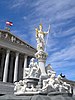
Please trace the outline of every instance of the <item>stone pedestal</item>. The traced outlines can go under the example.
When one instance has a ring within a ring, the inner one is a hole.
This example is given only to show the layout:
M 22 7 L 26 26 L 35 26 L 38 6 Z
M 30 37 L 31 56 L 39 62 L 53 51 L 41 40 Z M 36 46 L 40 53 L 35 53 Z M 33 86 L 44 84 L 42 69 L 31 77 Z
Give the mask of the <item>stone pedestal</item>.
M 39 59 L 38 62 L 39 62 L 39 66 L 41 70 L 41 76 L 45 76 L 46 75 L 45 66 L 45 62 L 47 62 L 43 59 Z
M 47 52 L 46 54 L 43 50 L 39 51 L 35 54 L 35 56 L 38 60 L 39 67 L 41 71 L 41 76 L 45 76 L 46 75 L 45 66 L 47 56 Z
M 32 84 L 35 88 L 37 84 L 38 86 L 39 79 L 33 78 L 28 78 L 26 79 L 27 81 L 28 88 L 32 88 L 31 87 Z
M 57 95 L 49 95 L 51 96 L 47 95 L 25 95 L 27 96 L 23 95 L 24 96 L 20 95 L 22 96 L 10 95 L 4 95 L 0 97 L 0 100 L 75 100 L 75 96 L 71 96 L 65 95 L 66 96 L 59 94 Z

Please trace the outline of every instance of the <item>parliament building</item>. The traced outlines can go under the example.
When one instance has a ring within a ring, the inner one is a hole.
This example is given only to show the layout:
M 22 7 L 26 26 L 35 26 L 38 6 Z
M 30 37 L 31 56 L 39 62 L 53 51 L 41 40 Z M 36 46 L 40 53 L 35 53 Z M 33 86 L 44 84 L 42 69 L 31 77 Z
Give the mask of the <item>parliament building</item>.
M 34 57 L 35 52 L 36 54 L 36 49 L 32 47 L 32 46 L 27 43 L 23 41 L 19 38 L 11 33 L 10 31 L 4 30 L 0 30 L 0 96 L 1 94 L 5 94 L 9 93 L 7 94 L 13 93 L 14 89 L 14 82 L 17 81 L 18 81 L 24 78 L 24 68 L 28 67 L 29 63 L 31 58 Z

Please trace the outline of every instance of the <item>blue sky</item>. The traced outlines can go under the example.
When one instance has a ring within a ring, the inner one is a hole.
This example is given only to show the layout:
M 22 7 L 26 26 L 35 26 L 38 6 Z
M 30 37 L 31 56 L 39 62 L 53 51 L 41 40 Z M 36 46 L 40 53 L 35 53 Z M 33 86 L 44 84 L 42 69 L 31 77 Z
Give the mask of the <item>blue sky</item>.
M 75 0 L 0 0 L 0 29 L 4 29 L 5 28 L 5 24 L 6 20 L 12 21 L 14 25 L 11 28 L 11 32 L 27 42 L 33 46 L 36 47 L 35 30 L 36 26 L 37 28 L 40 23 L 44 24 L 43 25 L 44 32 L 48 30 L 49 23 L 51 26 L 51 28 L 48 39 L 48 43 L 46 47 L 47 51 L 49 55 L 46 64 L 50 63 L 55 71 L 57 72 L 57 75 L 61 73 L 61 72 L 66 75 L 67 78 L 71 80 L 75 80 Z

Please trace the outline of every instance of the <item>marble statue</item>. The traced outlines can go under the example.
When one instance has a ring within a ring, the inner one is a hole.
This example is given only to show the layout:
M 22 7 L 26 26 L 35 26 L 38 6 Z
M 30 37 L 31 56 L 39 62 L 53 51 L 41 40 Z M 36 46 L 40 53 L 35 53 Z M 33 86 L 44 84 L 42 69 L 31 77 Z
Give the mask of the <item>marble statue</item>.
M 39 30 L 38 28 L 34 29 L 36 30 L 36 35 L 37 47 L 38 52 L 40 50 L 44 50 L 45 44 L 45 39 L 44 41 L 45 36 L 49 33 L 49 29 L 48 32 L 43 32 L 43 28 L 41 23 L 39 26 Z
M 71 85 L 67 83 L 62 81 L 62 77 L 59 75 L 58 75 L 55 80 L 55 82 L 57 86 L 58 87 L 60 92 L 64 92 L 63 91 L 71 93 Z
M 14 91 L 16 92 L 17 91 L 21 93 L 22 92 L 24 92 L 26 87 L 27 87 L 26 84 L 25 85 L 21 79 L 19 82 L 15 82 L 15 86 Z
M 24 70 L 25 74 L 24 72 L 24 79 L 26 76 L 27 78 L 30 72 L 30 68 L 25 68 Z
M 50 74 L 52 75 L 48 74 L 49 76 L 49 78 L 45 80 L 43 80 L 43 88 L 41 89 L 44 89 L 48 87 L 48 86 L 52 86 L 50 87 L 54 88 L 55 78 L 56 74 L 57 73 L 53 72 Z
M 34 64 L 36 65 L 32 67 L 30 72 L 28 76 L 30 77 L 34 77 L 39 78 L 38 73 L 39 75 L 38 71 L 39 73 L 39 68 L 37 67 L 37 63 Z
M 33 68 L 31 67 L 35 66 L 35 59 L 33 57 L 30 61 L 29 68 Z
M 49 33 L 49 29 L 47 32 L 43 32 L 43 28 L 41 23 L 39 26 L 39 30 L 38 28 L 34 29 L 36 30 L 36 34 L 37 48 L 37 54 L 36 52 L 35 56 L 38 61 L 38 65 L 41 71 L 42 76 L 46 76 L 45 67 L 46 59 L 48 55 L 47 54 L 44 49 L 45 49 L 45 36 Z
M 33 57 L 30 61 L 29 68 L 25 68 L 25 77 L 27 78 L 34 77 L 39 78 L 40 74 L 41 74 L 40 69 L 37 63 L 37 61 L 36 63 L 34 58 Z
M 46 60 L 48 55 L 45 51 L 44 48 L 45 50 L 45 36 L 49 33 L 49 29 L 48 32 L 43 32 L 43 28 L 41 23 L 39 26 L 39 30 L 37 27 L 36 29 L 36 33 L 37 49 L 37 53 L 36 51 L 35 55 L 35 59 L 33 58 L 30 61 L 29 67 L 24 69 L 25 73 L 24 71 L 25 75 L 23 76 L 25 76 L 24 80 L 20 80 L 19 82 L 15 82 L 14 85 L 15 85 L 14 90 L 14 92 L 16 95 L 19 94 L 17 95 L 21 94 L 19 95 L 24 94 L 35 94 L 44 93 L 42 92 L 46 93 L 54 91 L 56 92 L 56 91 L 68 93 L 71 93 L 71 85 L 67 83 L 62 80 L 62 75 L 58 75 L 56 78 L 56 72 L 53 70 L 51 65 L 49 63 L 46 67 L 45 63 L 46 65 Z M 48 91 L 47 92 L 48 88 L 48 86 L 50 90 Z M 38 61 L 34 60 L 37 59 L 37 60 Z

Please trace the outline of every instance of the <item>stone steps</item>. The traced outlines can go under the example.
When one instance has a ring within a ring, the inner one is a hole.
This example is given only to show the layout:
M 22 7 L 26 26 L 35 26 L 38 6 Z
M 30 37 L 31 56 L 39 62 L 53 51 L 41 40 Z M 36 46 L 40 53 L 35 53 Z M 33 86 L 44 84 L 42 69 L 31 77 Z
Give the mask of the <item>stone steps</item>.
M 14 84 L 12 83 L 8 83 L 0 82 L 0 94 L 13 94 L 14 92 Z
M 26 96 L 20 96 L 12 95 L 8 95 L 0 96 L 0 100 L 75 100 L 75 96 L 69 96 L 65 95 L 65 96 L 58 94 L 60 95 L 54 95 L 50 96 L 46 95 L 40 95 Z

